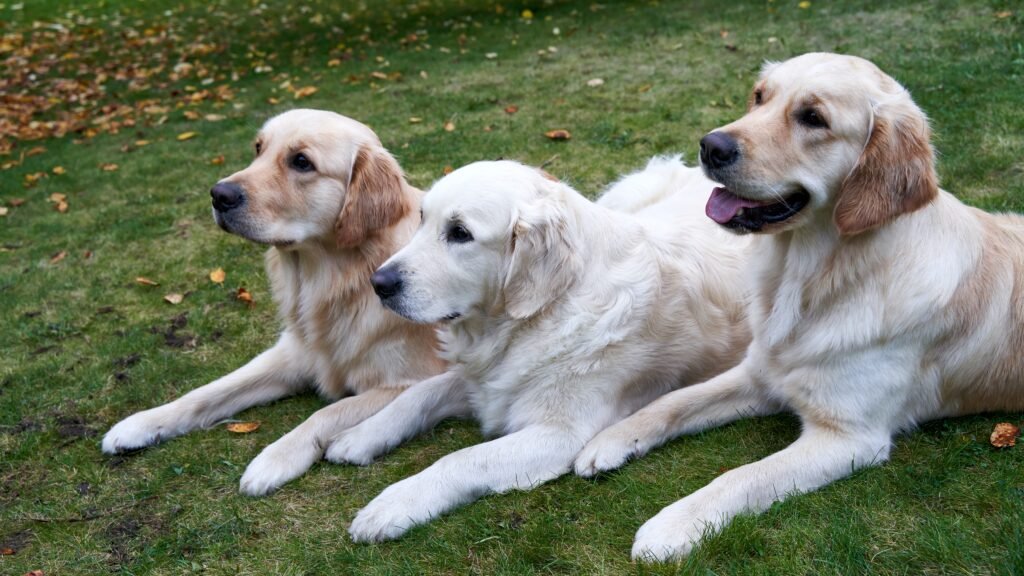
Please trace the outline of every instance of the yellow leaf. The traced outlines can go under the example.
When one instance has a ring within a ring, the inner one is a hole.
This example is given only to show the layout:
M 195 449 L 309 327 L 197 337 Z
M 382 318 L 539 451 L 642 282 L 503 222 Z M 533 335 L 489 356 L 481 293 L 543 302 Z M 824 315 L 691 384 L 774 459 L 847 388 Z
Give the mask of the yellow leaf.
M 295 91 L 294 96 L 297 99 L 306 97 L 311 95 L 317 92 L 318 88 L 314 86 L 305 86 L 307 87 L 300 88 Z
M 62 175 L 66 173 L 66 169 L 61 166 L 57 166 L 52 169 L 52 173 L 56 175 Z
M 342 60 L 335 58 L 333 59 L 328 60 L 327 65 L 329 67 L 335 67 L 340 66 Z
M 216 122 L 224 120 L 226 117 L 220 114 L 208 114 L 204 116 L 204 120 L 211 122 Z
M 191 139 L 197 136 L 199 134 L 189 131 L 191 132 L 185 132 L 180 134 L 175 138 L 179 141 L 183 141 Z
M 170 293 L 165 295 L 163 299 L 167 302 L 173 305 L 179 304 L 183 301 L 184 295 L 177 293 Z
M 151 143 L 147 140 L 136 140 L 134 143 L 135 146 L 140 147 L 146 146 Z
M 136 277 L 135 282 L 141 285 L 150 286 L 159 286 L 159 283 L 145 277 Z
M 528 9 L 524 9 L 521 13 L 521 17 L 524 19 L 528 20 L 533 19 L 534 15 L 532 11 Z
M 444 125 L 443 127 L 445 131 L 449 132 L 453 132 L 456 128 L 455 124 L 451 121 L 447 121 Z
M 800 9 L 807 9 L 811 6 L 811 2 L 806 0 L 802 1 L 798 4 L 798 5 Z
M 49 198 L 50 201 L 57 203 L 61 202 L 66 200 L 66 195 L 62 193 L 52 193 Z
M 196 120 L 200 117 L 199 113 L 193 110 L 187 110 L 183 112 L 183 113 L 186 118 L 190 120 Z
M 209 277 L 212 282 L 219 284 L 223 283 L 225 281 L 226 275 L 225 271 L 221 268 L 217 268 L 209 273 Z
M 240 434 L 245 434 L 253 432 L 260 428 L 261 424 L 259 421 L 251 421 L 249 422 L 234 422 L 226 425 L 226 429 L 230 432 Z
M 225 159 L 223 154 L 222 156 L 222 154 L 211 159 L 210 163 L 213 165 L 220 165 L 224 164 Z
M 119 168 L 118 164 L 114 163 L 104 163 L 99 167 L 106 172 L 110 172 L 117 171 Z

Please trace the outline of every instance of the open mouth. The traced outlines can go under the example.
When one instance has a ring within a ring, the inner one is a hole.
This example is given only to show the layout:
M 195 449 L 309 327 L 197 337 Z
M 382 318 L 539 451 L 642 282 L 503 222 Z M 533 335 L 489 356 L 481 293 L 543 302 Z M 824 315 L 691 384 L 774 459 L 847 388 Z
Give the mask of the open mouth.
M 781 223 L 799 213 L 810 201 L 810 194 L 802 189 L 776 200 L 760 201 L 743 198 L 722 187 L 715 187 L 706 206 L 706 214 L 717 223 L 728 228 L 756 232 L 768 225 Z

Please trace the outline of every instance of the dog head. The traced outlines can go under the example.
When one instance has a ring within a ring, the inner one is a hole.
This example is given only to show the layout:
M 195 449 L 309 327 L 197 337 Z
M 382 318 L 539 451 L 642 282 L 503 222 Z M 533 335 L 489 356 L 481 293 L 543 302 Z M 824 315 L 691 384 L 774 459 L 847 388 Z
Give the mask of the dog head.
M 476 162 L 455 171 L 438 181 L 423 198 L 421 226 L 408 245 L 395 254 L 376 271 L 371 280 L 383 303 L 392 310 L 412 321 L 428 323 L 476 316 L 502 314 L 519 320 L 535 315 L 566 291 L 580 271 L 579 260 L 573 249 L 573 226 L 565 199 L 571 190 L 540 171 L 511 161 Z
M 935 199 L 938 189 L 927 119 L 902 86 L 864 58 L 812 52 L 781 63 L 766 63 L 750 97 L 747 114 L 735 122 L 711 132 L 701 140 L 700 162 L 708 177 L 724 185 L 713 192 L 707 206 L 708 217 L 736 232 L 776 232 L 797 228 L 827 210 L 842 235 L 854 235 L 880 226 Z
M 342 248 L 356 247 L 378 230 L 394 225 L 411 209 L 404 193 L 404 176 L 396 161 L 382 146 L 376 135 L 365 125 L 339 114 L 318 110 L 298 109 L 283 113 L 267 121 L 259 132 L 254 144 L 255 158 L 248 167 L 218 182 L 211 190 L 214 219 L 221 228 L 255 242 L 284 247 L 312 241 L 330 243 Z

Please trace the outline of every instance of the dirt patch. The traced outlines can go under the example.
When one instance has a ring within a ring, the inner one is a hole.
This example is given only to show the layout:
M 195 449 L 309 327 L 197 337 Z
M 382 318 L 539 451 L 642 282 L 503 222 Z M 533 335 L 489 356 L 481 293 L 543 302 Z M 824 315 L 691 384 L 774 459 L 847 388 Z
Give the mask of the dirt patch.
M 114 359 L 112 363 L 115 367 L 123 369 L 133 366 L 139 362 L 142 358 L 141 354 L 136 353 Z
M 163 336 L 165 345 L 169 347 L 183 349 L 194 349 L 198 344 L 198 339 L 194 334 L 182 330 L 188 325 L 187 312 L 171 318 L 167 328 L 156 326 L 150 328 L 150 333 L 159 334 Z
M 10 550 L 14 554 L 18 554 L 30 544 L 34 538 L 34 534 L 28 530 L 17 531 L 0 537 L 0 550 Z
M 66 439 L 78 439 L 91 437 L 97 435 L 97 431 L 89 426 L 87 421 L 83 418 L 79 416 L 59 416 L 56 421 L 57 427 L 57 432 L 60 437 Z
M 40 430 L 42 427 L 39 423 L 26 417 L 13 426 L 5 427 L 0 426 L 0 434 L 18 435 L 24 432 Z

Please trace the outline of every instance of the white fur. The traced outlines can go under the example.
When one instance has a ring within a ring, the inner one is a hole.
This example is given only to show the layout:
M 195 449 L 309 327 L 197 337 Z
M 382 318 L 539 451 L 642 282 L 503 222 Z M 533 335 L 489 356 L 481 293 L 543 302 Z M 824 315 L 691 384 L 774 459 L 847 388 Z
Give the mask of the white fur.
M 575 469 L 583 476 L 614 468 L 678 435 L 697 432 L 741 417 L 792 410 L 802 418 L 803 434 L 791 446 L 756 463 L 734 468 L 704 487 L 663 510 L 639 529 L 633 548 L 634 558 L 664 560 L 686 556 L 704 534 L 713 533 L 741 512 L 758 512 L 793 493 L 806 492 L 888 458 L 893 435 L 924 420 L 985 410 L 1024 410 L 1024 367 L 1021 362 L 1024 302 L 1019 286 L 1024 268 L 1024 221 L 1015 216 L 993 216 L 965 206 L 945 191 L 920 208 L 853 236 L 842 236 L 833 220 L 834 206 L 876 123 L 893 121 L 895 115 L 924 119 L 905 91 L 866 60 L 814 53 L 767 69 L 758 85 L 765 87 L 765 104 L 724 129 L 743 141 L 743 156 L 732 169 L 737 182 L 721 179 L 731 189 L 766 198 L 770 191 L 802 186 L 820 198 L 758 249 L 751 312 L 753 340 L 742 364 L 706 382 L 670 393 L 596 436 L 578 456 Z M 825 142 L 818 133 L 797 126 L 789 139 L 773 134 L 788 103 L 805 101 L 813 93 L 828 112 L 834 137 Z M 922 158 L 895 158 L 897 168 L 917 161 L 931 169 L 929 148 Z M 788 142 L 796 149 L 779 149 L 778 142 Z M 867 114 L 874 105 L 877 119 Z
M 597 203 L 590 202 L 569 187 L 516 162 L 479 162 L 460 169 L 439 181 L 423 199 L 423 224 L 411 242 L 381 267 L 402 272 L 403 292 L 384 302 L 414 320 L 432 322 L 458 314 L 445 333 L 445 355 L 453 365 L 448 373 L 415 385 L 374 416 L 343 433 L 325 454 L 329 460 L 364 464 L 449 416 L 474 416 L 493 440 L 448 455 L 420 473 L 391 486 L 358 513 L 349 530 L 355 541 L 395 539 L 410 528 L 488 493 L 530 488 L 569 472 L 575 455 L 594 434 L 667 391 L 708 377 L 736 364 L 748 339 L 740 277 L 748 240 L 736 241 L 701 216 L 699 209 L 709 195 L 713 183 L 675 159 L 654 159 L 645 170 L 618 183 Z M 452 243 L 448 234 L 457 222 L 473 235 L 472 242 Z

